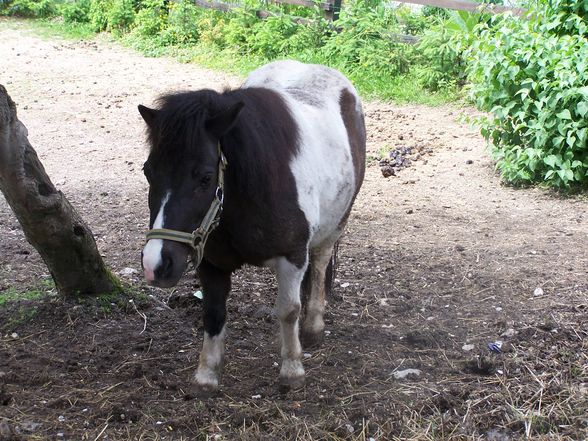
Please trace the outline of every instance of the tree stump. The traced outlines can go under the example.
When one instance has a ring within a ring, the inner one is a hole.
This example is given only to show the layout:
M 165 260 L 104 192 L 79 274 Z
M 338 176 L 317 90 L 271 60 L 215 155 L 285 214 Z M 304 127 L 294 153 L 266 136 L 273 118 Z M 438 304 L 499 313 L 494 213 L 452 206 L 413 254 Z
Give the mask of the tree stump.
M 64 296 L 108 293 L 121 290 L 121 285 L 105 266 L 97 248 L 92 232 L 62 193 L 55 188 L 27 137 L 28 132 L 23 123 L 18 120 L 16 106 L 8 94 L 4 86 L 0 85 L 0 188 L 22 227 L 28 241 L 39 253 L 49 269 L 59 293 Z

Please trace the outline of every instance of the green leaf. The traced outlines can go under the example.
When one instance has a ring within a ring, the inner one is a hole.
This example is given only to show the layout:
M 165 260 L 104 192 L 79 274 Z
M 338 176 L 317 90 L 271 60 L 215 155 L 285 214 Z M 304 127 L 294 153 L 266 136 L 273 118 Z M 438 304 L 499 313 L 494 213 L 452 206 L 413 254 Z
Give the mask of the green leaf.
M 559 158 L 555 155 L 549 155 L 543 159 L 543 162 L 547 165 L 551 167 L 555 167 L 555 166 L 559 161 L 561 164 L 561 158 Z
M 564 109 L 564 110 L 557 114 L 556 116 L 561 119 L 569 120 L 573 119 L 572 118 L 570 111 L 568 109 Z
M 576 111 L 580 117 L 584 117 L 588 112 L 588 102 L 584 101 L 580 101 L 577 105 L 576 107 Z

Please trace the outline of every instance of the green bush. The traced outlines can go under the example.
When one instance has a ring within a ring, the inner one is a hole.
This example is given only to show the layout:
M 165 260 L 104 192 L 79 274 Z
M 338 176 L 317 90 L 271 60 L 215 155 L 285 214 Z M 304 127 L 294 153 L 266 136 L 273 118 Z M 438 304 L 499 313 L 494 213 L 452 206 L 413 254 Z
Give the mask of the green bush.
M 90 22 L 90 16 L 91 0 L 77 0 L 64 3 L 61 8 L 61 13 L 66 23 L 86 23 Z
M 470 74 L 473 84 L 473 96 L 480 109 L 490 112 L 492 116 L 481 120 L 483 135 L 489 140 L 498 167 L 506 181 L 516 184 L 541 183 L 560 188 L 584 186 L 588 183 L 588 76 L 587 5 L 583 0 L 565 1 L 554 0 L 551 4 L 541 1 L 528 20 L 511 17 L 493 19 L 491 23 L 480 28 L 478 39 L 472 45 Z
M 194 5 L 190 0 L 180 0 L 171 4 L 167 21 L 167 27 L 161 32 L 161 39 L 164 44 L 185 44 L 198 42 L 199 34 L 197 24 L 201 10 Z
M 30 18 L 45 18 L 57 15 L 57 8 L 55 0 L 14 0 L 10 2 L 4 2 L 2 9 L 4 10 L 7 15 Z
M 415 70 L 421 85 L 427 89 L 435 91 L 450 87 L 462 87 L 467 81 L 466 68 L 466 52 L 473 42 L 475 26 L 486 18 L 480 14 L 463 11 L 448 11 L 441 18 L 429 18 L 435 23 L 426 30 L 416 48 L 416 55 L 421 57 Z
M 398 41 L 393 35 L 400 33 L 398 21 L 393 9 L 382 5 L 373 6 L 364 0 L 353 0 L 346 4 L 346 8 L 342 11 L 337 25 L 341 31 L 333 32 L 321 50 L 323 58 L 330 64 L 345 70 L 353 76 L 367 70 L 374 75 L 395 75 L 408 72 L 409 60 L 407 56 L 409 49 L 405 44 Z
M 165 27 L 167 23 L 167 16 L 168 12 L 165 6 L 165 0 L 149 0 L 151 1 L 146 1 L 139 5 L 141 9 L 137 13 L 135 19 L 135 25 L 133 29 L 133 32 L 142 37 L 153 37 L 159 34 Z
M 134 4 L 133 0 L 114 0 L 107 13 L 107 30 L 118 33 L 128 30 L 133 23 L 135 17 Z
M 108 12 L 112 6 L 114 0 L 91 0 L 89 15 L 90 22 L 94 31 L 98 32 L 105 31 L 108 26 Z

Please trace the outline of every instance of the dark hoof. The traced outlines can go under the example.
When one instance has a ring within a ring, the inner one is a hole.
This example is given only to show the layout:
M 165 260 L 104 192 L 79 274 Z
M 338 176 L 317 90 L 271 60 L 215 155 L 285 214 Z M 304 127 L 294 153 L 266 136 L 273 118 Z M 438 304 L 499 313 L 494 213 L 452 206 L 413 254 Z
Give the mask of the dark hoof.
M 302 345 L 304 349 L 314 349 L 319 347 L 322 345 L 324 338 L 324 332 L 314 333 L 307 332 L 302 330 L 300 334 L 300 340 Z
M 284 394 L 294 390 L 303 388 L 305 383 L 305 376 L 299 377 L 287 377 L 289 378 L 281 377 L 279 379 L 279 385 L 278 389 L 281 394 Z

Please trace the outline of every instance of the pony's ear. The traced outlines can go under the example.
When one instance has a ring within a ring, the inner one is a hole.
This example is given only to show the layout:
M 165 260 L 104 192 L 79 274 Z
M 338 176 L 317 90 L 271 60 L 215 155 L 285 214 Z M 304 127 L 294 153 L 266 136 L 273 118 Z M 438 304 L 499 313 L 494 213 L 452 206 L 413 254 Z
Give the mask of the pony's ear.
M 138 110 L 144 120 L 148 126 L 152 126 L 154 121 L 157 114 L 157 110 L 148 108 L 148 107 L 142 105 L 138 105 Z
M 206 122 L 206 129 L 217 138 L 219 138 L 232 128 L 245 104 L 241 100 L 227 109 L 210 118 Z

